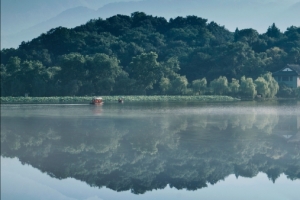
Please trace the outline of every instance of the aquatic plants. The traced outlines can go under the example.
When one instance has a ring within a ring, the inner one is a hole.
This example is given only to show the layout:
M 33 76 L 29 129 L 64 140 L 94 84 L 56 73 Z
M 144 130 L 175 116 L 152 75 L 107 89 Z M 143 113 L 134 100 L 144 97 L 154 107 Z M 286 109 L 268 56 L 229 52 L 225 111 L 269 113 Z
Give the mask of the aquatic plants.
M 239 100 L 239 99 L 227 96 L 204 95 L 202 96 L 166 96 L 160 95 L 162 96 L 122 96 L 125 102 L 155 102 L 178 101 L 201 101 L 205 102 L 212 101 L 235 101 Z M 91 101 L 92 97 L 87 96 L 81 97 L 76 97 L 67 96 L 63 97 L 2 97 L 0 98 L 1 102 L 1 104 L 10 103 L 38 104 L 42 103 L 49 104 L 47 103 L 53 104 L 76 103 L 88 103 Z M 102 96 L 104 102 L 117 102 L 119 96 Z

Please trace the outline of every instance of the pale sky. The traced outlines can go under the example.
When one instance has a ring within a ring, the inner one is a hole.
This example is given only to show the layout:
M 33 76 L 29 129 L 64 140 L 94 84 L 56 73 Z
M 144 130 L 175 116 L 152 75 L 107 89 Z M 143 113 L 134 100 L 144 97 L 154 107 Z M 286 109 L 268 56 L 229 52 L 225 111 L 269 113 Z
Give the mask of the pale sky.
M 225 26 L 228 30 L 233 31 L 237 28 L 241 29 L 252 28 L 256 30 L 260 33 L 266 32 L 267 28 L 274 23 L 283 33 L 289 26 L 300 26 L 300 0 L 202 0 L 50 0 L 1 0 L 1 48 L 17 47 L 23 41 L 28 41 L 51 29 L 60 26 L 71 28 L 85 23 L 89 20 L 101 17 L 102 19 L 118 14 L 130 15 L 132 12 L 139 11 L 145 12 L 146 14 L 165 17 L 167 19 L 179 16 L 195 15 L 209 20 L 208 22 L 213 21 L 220 25 Z M 77 13 L 69 14 L 64 19 L 59 15 L 64 12 L 71 10 L 79 6 L 87 7 L 81 11 L 88 14 Z

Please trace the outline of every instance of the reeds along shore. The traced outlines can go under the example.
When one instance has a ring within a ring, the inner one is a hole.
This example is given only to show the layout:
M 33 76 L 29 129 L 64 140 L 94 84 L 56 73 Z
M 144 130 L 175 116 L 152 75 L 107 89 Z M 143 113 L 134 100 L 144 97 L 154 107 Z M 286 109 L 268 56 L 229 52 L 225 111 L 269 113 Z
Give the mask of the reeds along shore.
M 204 96 L 122 96 L 123 102 L 155 102 L 178 101 L 201 101 L 205 102 L 212 101 L 238 101 L 239 99 L 227 96 L 202 95 Z M 25 104 L 41 104 L 45 103 L 56 104 L 71 103 L 75 103 L 82 104 L 89 103 L 93 97 L 71 97 L 65 96 L 67 97 L 1 97 L 1 104 L 12 104 L 16 103 Z M 102 96 L 104 102 L 118 102 L 118 98 L 121 96 Z

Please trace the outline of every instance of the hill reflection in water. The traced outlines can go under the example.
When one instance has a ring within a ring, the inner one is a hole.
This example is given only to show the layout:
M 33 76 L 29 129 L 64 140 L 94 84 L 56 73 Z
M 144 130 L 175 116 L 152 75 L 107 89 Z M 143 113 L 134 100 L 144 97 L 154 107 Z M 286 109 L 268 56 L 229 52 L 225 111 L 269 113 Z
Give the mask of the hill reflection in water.
M 138 194 L 155 189 L 164 188 L 168 185 L 180 189 L 196 190 L 207 186 L 207 183 L 214 184 L 232 174 L 244 177 L 255 177 L 260 171 L 266 174 L 273 183 L 283 172 L 291 180 L 300 179 L 300 111 L 296 103 L 292 104 L 270 103 L 250 103 L 203 104 L 195 103 L 179 103 L 107 104 L 102 107 L 97 107 L 81 105 L 1 105 L 1 157 L 18 157 L 23 163 L 27 163 L 53 177 L 60 179 L 71 177 L 85 182 L 92 186 L 100 187 L 105 186 L 116 191 L 123 191 L 130 190 L 134 193 Z

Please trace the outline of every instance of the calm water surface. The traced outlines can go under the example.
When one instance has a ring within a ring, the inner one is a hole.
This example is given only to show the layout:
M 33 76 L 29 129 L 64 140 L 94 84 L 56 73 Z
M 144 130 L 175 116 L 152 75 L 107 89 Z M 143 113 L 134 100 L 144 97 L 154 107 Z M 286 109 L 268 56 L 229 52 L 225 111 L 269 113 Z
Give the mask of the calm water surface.
M 80 105 L 1 105 L 1 199 L 80 199 L 84 200 L 129 199 L 261 199 L 295 200 L 300 198 L 300 107 L 298 102 L 282 102 L 246 102 L 224 103 L 126 103 L 122 104 L 108 103 L 102 106 Z

